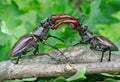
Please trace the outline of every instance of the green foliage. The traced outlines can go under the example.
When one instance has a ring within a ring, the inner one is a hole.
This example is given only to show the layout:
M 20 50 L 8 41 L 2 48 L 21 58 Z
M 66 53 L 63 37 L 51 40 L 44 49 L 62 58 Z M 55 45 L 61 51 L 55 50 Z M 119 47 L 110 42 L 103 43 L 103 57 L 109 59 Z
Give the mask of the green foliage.
M 58 78 L 53 81 L 55 82 L 67 82 L 65 78 L 63 77 L 58 77 Z
M 70 77 L 66 79 L 66 78 L 61 76 L 57 78 L 55 77 L 54 78 L 52 77 L 51 78 L 53 78 L 53 79 L 50 79 L 50 78 L 39 78 L 39 79 L 36 79 L 36 78 L 27 78 L 27 79 L 22 79 L 22 80 L 15 80 L 15 81 L 5 81 L 5 82 L 24 82 L 24 81 L 29 81 L 29 82 L 31 81 L 31 82 L 74 82 L 75 81 L 75 82 L 79 82 L 79 81 L 85 80 L 87 78 L 85 77 L 86 68 L 85 67 L 77 71 L 76 73 Z M 46 79 L 46 80 L 43 79 Z M 46 80 L 48 80 L 46 81 Z
M 114 79 L 109 78 L 104 81 L 105 82 L 120 82 Z
M 120 0 L 62 0 L 64 1 L 58 0 L 0 0 L 0 61 L 8 60 L 10 51 L 11 48 L 18 39 L 25 34 L 32 31 L 33 29 L 39 25 L 39 21 L 40 21 L 53 14 L 58 14 L 62 13 L 69 14 L 80 19 L 78 20 L 88 26 L 89 30 L 90 30 L 95 33 L 98 34 L 102 35 L 114 42 L 118 47 L 120 50 L 120 34 L 119 30 L 120 22 L 120 4 L 119 6 Z M 69 42 L 67 43 L 69 44 L 65 44 L 58 40 L 51 38 L 49 38 L 46 42 L 59 48 L 62 48 L 68 46 L 68 45 L 78 41 L 81 39 L 77 32 L 73 30 L 70 30 L 69 25 L 62 25 L 56 30 L 50 30 L 50 32 L 49 33 L 65 40 Z M 40 46 L 40 50 L 38 51 L 43 52 L 48 50 L 52 50 L 51 48 L 40 43 L 39 46 Z M 62 76 L 55 80 L 60 80 L 61 78 L 63 82 L 64 82 L 64 78 Z M 107 81 L 111 79 L 106 79 L 105 82 L 109 82 Z M 41 80 L 41 82 L 46 82 L 42 80 Z M 116 52 L 116 53 L 120 53 L 120 52 Z M 110 80 L 113 82 L 115 81 Z M 77 78 L 77 76 L 74 77 Z
M 76 74 L 65 80 L 69 81 L 67 82 L 72 81 L 76 81 L 76 80 L 80 81 L 86 79 L 85 75 L 84 77 L 86 70 L 85 66 L 84 69 L 83 67 L 80 71 L 79 69 Z
M 83 68 L 79 70 L 72 76 L 66 79 L 63 77 L 58 77 L 58 78 L 53 81 L 55 82 L 75 82 L 73 81 L 78 82 L 86 79 L 85 75 L 84 77 L 86 70 L 85 66 L 84 68 Z

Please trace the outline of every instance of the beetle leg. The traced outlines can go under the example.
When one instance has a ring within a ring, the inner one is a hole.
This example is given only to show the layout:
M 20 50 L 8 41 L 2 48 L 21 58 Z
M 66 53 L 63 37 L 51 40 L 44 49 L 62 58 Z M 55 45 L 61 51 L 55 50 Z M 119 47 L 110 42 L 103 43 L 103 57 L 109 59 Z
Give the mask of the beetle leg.
M 11 60 L 12 63 L 17 64 L 18 64 L 19 60 L 21 57 L 21 56 L 20 54 L 15 62 L 14 62 Z
M 15 64 L 18 64 L 19 60 L 21 57 L 21 55 L 19 55 L 17 60 Z
M 111 61 L 111 49 L 109 52 L 109 57 L 108 61 Z
M 102 56 L 100 62 L 102 62 L 104 55 L 104 51 L 102 51 Z
M 34 55 L 38 55 L 39 52 L 38 51 L 39 47 L 38 44 L 35 44 L 34 47 L 35 49 L 33 53 Z
M 75 42 L 77 43 L 71 45 L 71 46 L 75 46 L 80 44 L 84 44 L 84 42 L 80 41 L 79 42 Z
M 66 52 L 67 51 L 69 47 L 73 47 L 77 45 L 82 43 L 83 45 L 83 43 L 84 42 L 81 41 L 77 42 L 74 44 L 68 46 L 62 53 Z
M 68 43 L 66 41 L 60 38 L 49 34 L 48 37 L 52 37 L 59 40 L 64 43 Z
M 55 49 L 61 53 L 61 56 L 63 56 L 67 59 L 65 55 L 64 55 L 62 51 L 61 51 L 56 47 L 51 45 L 44 42 L 43 43 L 43 44 L 48 46 L 54 49 Z

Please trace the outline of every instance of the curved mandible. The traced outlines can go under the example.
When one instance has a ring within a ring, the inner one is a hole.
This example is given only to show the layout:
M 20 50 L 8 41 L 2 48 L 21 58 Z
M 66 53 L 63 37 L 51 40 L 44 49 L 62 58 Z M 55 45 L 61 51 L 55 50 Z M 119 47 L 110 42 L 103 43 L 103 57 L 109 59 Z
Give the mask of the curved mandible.
M 78 20 L 64 20 L 54 25 L 53 28 L 56 29 L 62 24 L 71 24 L 69 25 L 73 26 L 73 28 L 77 27 L 79 24 Z
M 52 24 L 54 24 L 57 20 L 64 19 L 65 19 L 78 20 L 78 18 L 76 18 L 67 14 L 55 14 L 57 15 L 52 15 L 50 18 Z

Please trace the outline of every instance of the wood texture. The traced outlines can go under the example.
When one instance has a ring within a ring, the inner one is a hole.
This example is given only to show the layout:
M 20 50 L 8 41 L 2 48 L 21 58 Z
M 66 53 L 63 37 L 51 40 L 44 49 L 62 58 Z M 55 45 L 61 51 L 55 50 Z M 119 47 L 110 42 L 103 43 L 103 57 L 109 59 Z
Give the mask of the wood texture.
M 0 81 L 15 79 L 21 79 L 31 77 L 44 77 L 57 76 L 68 75 L 75 73 L 77 70 L 82 68 L 85 67 L 87 68 L 86 74 L 94 74 L 104 72 L 120 72 L 120 56 L 112 54 L 112 61 L 108 62 L 107 61 L 108 57 L 108 53 L 106 53 L 104 59 L 102 63 L 100 61 L 101 56 L 101 52 L 95 51 L 85 47 L 72 47 L 65 50 L 66 49 L 61 49 L 62 53 L 64 50 L 64 54 L 67 58 L 67 59 L 62 56 L 61 55 L 59 52 L 55 50 L 50 52 L 45 52 L 48 53 L 53 57 L 55 57 L 55 60 L 51 58 L 51 57 L 47 55 L 43 55 L 33 56 L 32 55 L 27 57 L 21 58 L 18 64 L 13 64 L 10 60 L 6 61 L 0 62 Z

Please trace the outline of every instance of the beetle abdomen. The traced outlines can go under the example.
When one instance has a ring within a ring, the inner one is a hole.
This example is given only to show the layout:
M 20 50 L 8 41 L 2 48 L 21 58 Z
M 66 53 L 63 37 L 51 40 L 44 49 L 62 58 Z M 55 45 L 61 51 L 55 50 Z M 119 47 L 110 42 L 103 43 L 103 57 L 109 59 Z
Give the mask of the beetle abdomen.
M 97 38 L 98 40 L 101 44 L 106 46 L 109 47 L 110 50 L 113 51 L 118 51 L 118 47 L 112 42 L 111 41 L 104 37 L 99 35 L 100 36 L 96 36 L 96 40 Z
M 10 54 L 10 56 L 16 56 L 23 53 L 26 47 L 30 45 L 30 44 L 33 40 L 33 36 L 32 38 L 31 34 L 27 34 L 25 35 L 18 40 L 12 48 Z

